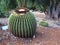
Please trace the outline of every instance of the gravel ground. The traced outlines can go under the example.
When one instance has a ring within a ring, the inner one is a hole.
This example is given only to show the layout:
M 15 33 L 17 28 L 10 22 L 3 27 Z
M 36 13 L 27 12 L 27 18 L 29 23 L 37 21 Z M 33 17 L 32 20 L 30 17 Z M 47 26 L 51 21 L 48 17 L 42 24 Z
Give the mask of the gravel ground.
M 4 31 L 0 30 L 0 45 L 60 45 L 60 29 L 54 28 L 41 27 L 37 27 L 36 36 L 37 37 L 31 38 L 25 39 L 27 38 L 23 39 L 25 38 L 20 38 L 16 37 L 13 35 L 8 31 Z

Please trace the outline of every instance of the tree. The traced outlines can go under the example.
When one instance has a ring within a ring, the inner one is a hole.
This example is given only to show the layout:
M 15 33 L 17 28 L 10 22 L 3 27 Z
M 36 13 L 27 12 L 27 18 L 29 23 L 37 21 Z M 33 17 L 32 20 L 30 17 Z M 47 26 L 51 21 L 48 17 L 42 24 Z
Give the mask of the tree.
M 42 7 L 43 11 L 43 12 L 47 12 L 47 15 L 49 19 L 53 18 L 54 19 L 58 19 L 60 17 L 59 13 L 60 15 L 60 0 L 39 0 L 37 1 L 41 6 L 42 4 L 43 9 Z
M 58 15 L 60 11 L 58 10 L 60 10 L 59 6 L 60 4 L 60 0 L 50 0 L 49 12 L 49 17 L 54 19 L 58 19 Z

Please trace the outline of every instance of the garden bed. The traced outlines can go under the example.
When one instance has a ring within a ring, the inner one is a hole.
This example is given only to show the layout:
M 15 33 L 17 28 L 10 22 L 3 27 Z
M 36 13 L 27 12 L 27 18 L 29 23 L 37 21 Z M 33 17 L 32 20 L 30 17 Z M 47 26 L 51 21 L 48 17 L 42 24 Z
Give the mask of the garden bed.
M 0 45 L 60 45 L 60 29 L 57 28 L 37 27 L 37 31 L 36 31 L 36 37 L 32 39 L 32 38 L 27 39 L 25 38 L 25 39 L 24 38 L 18 38 L 13 36 L 12 34 L 9 33 L 9 31 L 2 31 L 2 30 L 0 30 L 0 39 L 2 37 L 2 40 L 0 40 Z M 8 35 L 7 34 L 8 34 Z M 4 37 L 5 36 L 5 37 Z M 7 37 L 8 36 L 8 37 Z

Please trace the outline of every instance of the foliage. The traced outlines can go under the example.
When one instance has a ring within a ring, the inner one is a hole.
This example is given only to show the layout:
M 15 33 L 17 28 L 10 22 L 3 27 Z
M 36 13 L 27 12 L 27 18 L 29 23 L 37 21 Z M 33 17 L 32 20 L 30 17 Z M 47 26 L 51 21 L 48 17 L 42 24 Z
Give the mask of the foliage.
M 42 11 L 46 11 L 46 10 L 50 4 L 50 0 L 39 0 L 35 1 L 37 2 L 40 8 L 38 9 Z
M 50 1 L 46 0 L 16 0 L 17 3 L 19 8 L 22 7 L 26 7 L 30 9 L 34 9 L 35 8 L 37 10 L 41 10 L 42 11 L 46 10 L 47 6 L 48 6 Z
M 31 9 L 34 9 L 43 11 L 45 7 L 43 7 L 44 5 L 43 1 L 44 2 L 43 0 L 0 0 L 0 17 L 8 17 L 9 16 L 9 12 L 11 9 L 15 9 L 17 6 L 17 8 L 24 7 Z M 45 1 L 45 3 L 46 3 L 46 2 Z
M 23 7 L 30 8 L 35 7 L 36 3 L 35 2 L 37 1 L 33 0 L 16 0 L 17 4 L 18 4 L 18 8 Z
M 7 16 L 10 14 L 8 12 L 13 9 L 17 8 L 24 7 L 35 10 L 35 9 L 38 10 L 43 11 L 44 12 L 48 10 L 48 8 L 50 8 L 50 12 L 52 12 L 53 8 L 55 7 L 55 11 L 57 7 L 57 6 L 60 2 L 60 0 L 0 0 L 0 17 L 3 16 L 1 17 L 6 17 L 6 14 L 9 14 Z M 49 4 L 52 3 L 52 5 Z M 54 6 L 54 5 L 55 5 L 55 6 Z
M 9 12 L 11 8 L 12 9 L 16 7 L 16 5 L 14 1 L 15 0 L 0 0 L 0 17 L 8 17 L 9 16 Z M 13 4 L 13 2 L 14 2 L 14 3 Z
M 60 2 L 60 0 L 37 0 L 36 3 L 37 1 L 40 6 L 39 10 L 40 8 L 42 12 L 43 10 L 44 12 L 48 10 L 48 8 L 51 8 L 51 11 L 52 9 L 53 11 L 52 7 L 53 9 L 55 6 L 55 11 L 57 7 L 57 6 Z M 51 5 L 51 3 L 52 3 L 52 4 Z M 42 8 L 41 9 L 41 7 L 42 7 Z

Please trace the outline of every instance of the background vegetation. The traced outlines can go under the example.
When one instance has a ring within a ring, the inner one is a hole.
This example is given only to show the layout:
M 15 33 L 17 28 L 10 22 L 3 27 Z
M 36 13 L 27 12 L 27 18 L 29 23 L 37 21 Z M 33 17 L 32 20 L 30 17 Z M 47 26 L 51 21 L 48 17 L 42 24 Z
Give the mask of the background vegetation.
M 59 9 L 60 5 L 59 7 L 60 3 L 60 0 L 0 0 L 0 17 L 8 17 L 9 16 L 9 12 L 13 9 L 18 8 L 22 5 L 20 4 L 23 4 L 23 6 L 33 10 L 39 10 L 44 12 L 48 12 L 47 13 L 50 18 L 58 18 L 59 16 L 58 15 L 60 11 L 59 12 L 60 8 Z M 57 16 L 56 17 L 56 15 L 57 15 Z
M 0 0 L 0 17 L 8 17 L 9 15 L 9 11 L 12 9 L 16 8 L 16 4 L 17 5 L 15 0 Z

